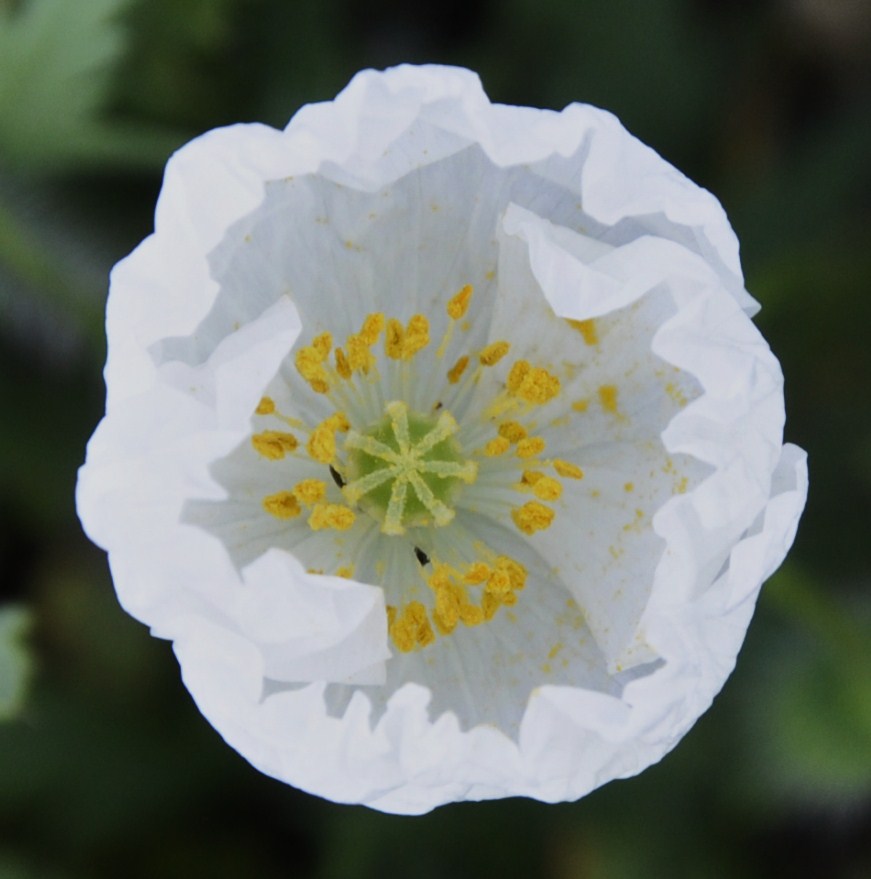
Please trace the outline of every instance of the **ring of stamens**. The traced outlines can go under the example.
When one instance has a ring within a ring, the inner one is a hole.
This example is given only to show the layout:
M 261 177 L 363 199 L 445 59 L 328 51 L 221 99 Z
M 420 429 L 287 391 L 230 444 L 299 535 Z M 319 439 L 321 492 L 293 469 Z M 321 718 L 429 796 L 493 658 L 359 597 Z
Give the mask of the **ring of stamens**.
M 409 542 L 420 565 L 419 574 L 430 590 L 430 603 L 415 600 L 387 606 L 388 629 L 392 642 L 402 653 L 422 648 L 462 626 L 477 626 L 491 620 L 501 606 L 513 606 L 526 583 L 527 571 L 520 562 L 483 545 L 475 547 L 475 556 L 434 553 L 423 529 L 451 524 L 463 485 L 476 482 L 479 472 L 490 486 L 496 474 L 515 497 L 501 496 L 493 508 L 527 538 L 550 527 L 566 481 L 582 480 L 584 471 L 572 462 L 544 457 L 546 445 L 531 414 L 562 392 L 557 374 L 520 358 L 508 366 L 502 385 L 478 414 L 479 427 L 463 435 L 470 448 L 467 455 L 458 440 L 459 425 L 440 402 L 427 413 L 411 410 L 401 399 L 386 403 L 381 419 L 365 428 L 358 422 L 360 400 L 373 400 L 370 390 L 381 382 L 384 368 L 399 370 L 405 388 L 413 373 L 412 361 L 431 344 L 427 316 L 416 313 L 405 323 L 379 312 L 366 317 L 359 332 L 346 336 L 344 347 L 334 346 L 331 332 L 323 331 L 295 354 L 296 370 L 313 393 L 327 397 L 336 410 L 313 428 L 281 414 L 272 399 L 264 396 L 255 412 L 294 430 L 272 429 L 253 434 L 251 444 L 262 458 L 273 461 L 303 455 L 328 469 L 330 479 L 307 478 L 262 499 L 263 509 L 276 519 L 305 521 L 310 529 L 343 532 L 353 527 L 359 513 L 377 520 L 384 535 L 395 536 L 419 528 Z M 473 288 L 467 284 L 446 303 L 448 326 L 434 353 L 455 399 L 463 400 L 484 375 L 506 359 L 512 347 L 508 340 L 497 340 L 457 356 L 463 343 L 454 332 L 466 333 Z M 585 342 L 599 341 L 591 320 L 584 333 Z

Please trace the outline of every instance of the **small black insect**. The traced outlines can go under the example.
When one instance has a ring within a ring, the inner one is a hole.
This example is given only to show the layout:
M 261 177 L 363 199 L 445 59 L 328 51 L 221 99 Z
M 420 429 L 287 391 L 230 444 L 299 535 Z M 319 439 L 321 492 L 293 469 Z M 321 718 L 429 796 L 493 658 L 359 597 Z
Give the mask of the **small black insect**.
M 329 469 L 330 473 L 334 481 L 339 488 L 344 487 L 346 483 L 340 473 L 330 464 Z
M 443 406 L 443 402 L 442 401 L 438 401 L 433 405 L 433 410 L 436 411 L 440 410 Z
M 414 549 L 415 555 L 417 559 L 421 566 L 424 566 L 430 563 L 430 559 L 428 555 L 421 549 L 415 545 Z

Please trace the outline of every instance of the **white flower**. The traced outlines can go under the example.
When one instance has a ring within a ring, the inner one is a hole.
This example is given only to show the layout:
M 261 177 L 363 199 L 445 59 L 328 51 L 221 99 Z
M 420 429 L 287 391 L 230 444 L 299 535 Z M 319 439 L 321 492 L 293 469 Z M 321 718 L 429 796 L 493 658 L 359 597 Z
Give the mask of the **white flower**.
M 743 287 L 737 242 L 717 202 L 627 133 L 611 114 L 576 103 L 560 113 L 490 104 L 470 72 L 436 66 L 360 73 L 334 102 L 303 107 L 284 132 L 249 124 L 207 133 L 171 158 L 157 209 L 155 233 L 114 269 L 108 311 L 107 409 L 79 478 L 78 506 L 89 535 L 107 550 L 120 602 L 159 637 L 173 640 L 185 683 L 204 714 L 228 742 L 263 772 L 323 796 L 392 812 L 421 813 L 448 801 L 522 795 L 549 801 L 575 799 L 610 779 L 632 775 L 664 755 L 708 706 L 734 665 L 760 587 L 791 545 L 807 489 L 804 453 L 782 442 L 783 398 L 779 365 L 748 317 L 757 307 Z

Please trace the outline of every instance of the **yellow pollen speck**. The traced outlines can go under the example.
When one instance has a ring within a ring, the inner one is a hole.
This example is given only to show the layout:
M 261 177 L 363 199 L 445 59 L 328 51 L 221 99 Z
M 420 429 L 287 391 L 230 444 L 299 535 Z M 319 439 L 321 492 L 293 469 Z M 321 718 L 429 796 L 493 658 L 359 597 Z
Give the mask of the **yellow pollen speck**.
M 576 465 L 570 462 L 559 459 L 555 459 L 552 463 L 555 470 L 558 475 L 564 478 L 577 479 L 582 479 L 584 475 L 583 470 Z
M 518 442 L 516 450 L 517 456 L 521 458 L 530 458 L 538 455 L 545 449 L 545 442 L 543 438 L 537 437 L 529 437 Z
M 665 385 L 665 391 L 673 401 L 682 407 L 687 405 L 688 401 L 687 397 L 679 387 L 673 383 L 670 382 Z
M 500 436 L 489 441 L 484 447 L 484 454 L 488 457 L 495 457 L 504 454 L 510 447 L 510 441 L 504 437 Z
M 288 453 L 294 451 L 298 446 L 298 440 L 293 434 L 277 431 L 265 431 L 259 434 L 253 435 L 251 439 L 252 445 L 258 453 L 271 460 L 280 460 Z
M 314 530 L 322 530 L 328 528 L 341 531 L 349 529 L 354 524 L 356 517 L 354 511 L 347 507 L 337 504 L 319 503 L 314 508 L 308 520 L 309 526 Z
M 388 623 L 389 633 L 396 647 L 402 652 L 409 652 L 418 647 L 425 647 L 436 639 L 428 618 L 425 607 L 422 603 L 414 601 L 409 603 L 401 612 L 397 612 L 395 608 L 388 608 L 394 612 L 388 615 Z
M 451 384 L 457 384 L 468 366 L 469 361 L 469 357 L 464 355 L 459 358 L 454 366 L 448 371 L 447 375 L 448 379 Z
M 493 366 L 506 356 L 511 347 L 507 341 L 497 341 L 486 346 L 481 352 L 479 356 L 480 363 L 485 366 Z
M 687 491 L 688 483 L 688 479 L 685 475 L 679 481 L 675 489 L 676 493 L 681 494 L 685 493 Z
M 403 349 L 403 344 L 405 332 L 401 323 L 397 318 L 392 318 L 386 323 L 385 344 L 385 352 L 389 358 L 397 360 L 402 359 Z
M 301 508 L 299 502 L 292 492 L 288 491 L 282 491 L 275 494 L 265 497 L 262 502 L 263 508 L 271 515 L 280 519 L 291 519 L 301 514 Z
M 403 360 L 409 360 L 419 351 L 428 345 L 430 341 L 429 332 L 429 322 L 425 315 L 417 314 L 410 318 L 404 336 L 401 355 Z
M 352 579 L 354 575 L 354 564 L 349 564 L 351 565 L 342 566 L 338 568 L 336 572 L 336 576 L 347 579 Z
M 548 654 L 548 659 L 553 660 L 559 653 L 564 647 L 563 643 L 557 642 L 551 649 Z
M 547 529 L 551 524 L 555 515 L 553 510 L 535 501 L 531 501 L 518 508 L 513 509 L 511 514 L 514 522 L 518 529 L 527 535 L 531 535 L 538 531 Z
M 589 404 L 589 400 L 585 399 L 580 399 L 571 403 L 571 408 L 575 411 L 580 412 L 584 412 L 588 410 Z
M 525 427 L 517 422 L 508 421 L 501 424 L 498 429 L 499 435 L 507 439 L 513 444 L 527 438 L 528 432 Z
M 276 407 L 273 399 L 267 396 L 261 398 L 255 411 L 259 415 L 267 415 L 275 412 Z
M 294 495 L 302 504 L 311 505 L 320 501 L 325 497 L 326 491 L 326 485 L 323 481 L 316 479 L 306 479 L 297 484 L 292 491 Z
M 468 309 L 473 292 L 473 285 L 467 284 L 462 287 L 448 302 L 446 308 L 448 316 L 453 320 L 458 320 L 465 316 Z
M 598 390 L 599 401 L 605 411 L 613 413 L 617 412 L 617 404 L 618 390 L 615 385 L 603 385 Z
M 580 332 L 583 337 L 585 343 L 590 346 L 598 344 L 599 339 L 595 321 L 594 319 L 583 320 L 567 319 L 567 323 L 573 328 Z
M 634 489 L 634 484 L 631 482 L 626 482 L 623 487 L 625 492 L 632 492 Z

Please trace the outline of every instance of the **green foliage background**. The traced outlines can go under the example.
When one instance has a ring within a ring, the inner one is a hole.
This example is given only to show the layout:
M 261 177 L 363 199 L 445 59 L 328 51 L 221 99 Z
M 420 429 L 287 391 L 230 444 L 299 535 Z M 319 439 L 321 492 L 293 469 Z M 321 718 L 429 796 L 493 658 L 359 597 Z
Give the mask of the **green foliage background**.
M 0 879 L 98 877 L 477 877 L 569 879 L 655 879 L 659 877 L 871 877 L 871 549 L 871 344 L 871 6 L 863 0 L 449 0 L 421 7 L 385 0 L 0 0 L 0 807 Z M 714 706 L 673 754 L 638 778 L 607 786 L 579 803 L 551 807 L 525 800 L 450 806 L 413 820 L 323 802 L 256 774 L 199 717 L 179 679 L 170 649 L 120 611 L 103 558 L 78 529 L 73 500 L 75 473 L 102 408 L 103 310 L 108 269 L 149 232 L 162 166 L 172 149 L 208 127 L 251 119 L 281 126 L 303 102 L 331 98 L 357 69 L 408 60 L 458 63 L 478 69 L 493 100 L 558 108 L 577 99 L 608 107 L 635 133 L 722 200 L 740 237 L 748 287 L 764 304 L 759 324 L 782 361 L 787 380 L 788 436 L 811 453 L 811 496 L 794 552 L 765 589 L 737 669 Z

